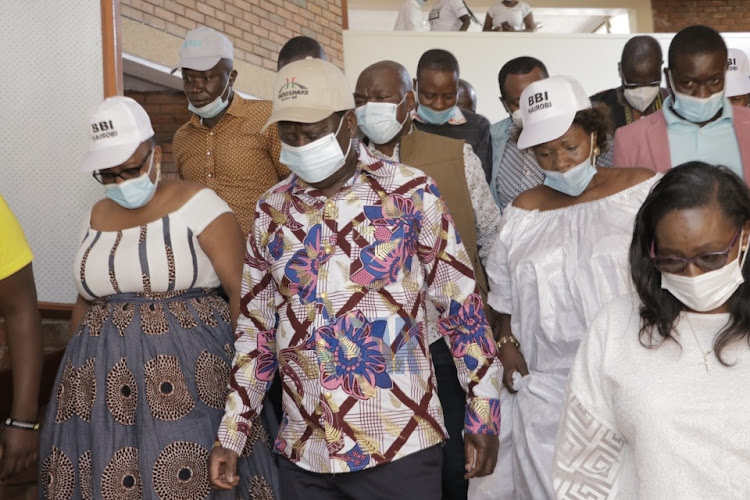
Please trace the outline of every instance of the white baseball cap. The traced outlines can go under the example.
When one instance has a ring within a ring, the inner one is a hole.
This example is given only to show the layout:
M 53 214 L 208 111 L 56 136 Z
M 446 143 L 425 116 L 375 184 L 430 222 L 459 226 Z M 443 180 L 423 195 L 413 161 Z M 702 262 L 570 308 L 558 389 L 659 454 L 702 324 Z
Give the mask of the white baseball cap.
M 558 75 L 534 82 L 525 88 L 520 97 L 520 106 L 523 122 L 523 128 L 518 140 L 518 148 L 523 149 L 557 139 L 569 129 L 577 112 L 591 107 L 591 102 L 579 82 L 570 76 Z
M 132 98 L 121 96 L 114 96 L 106 99 L 94 108 L 88 117 L 89 133 L 89 152 L 83 163 L 81 170 L 85 172 L 90 172 L 110 168 L 121 164 L 128 160 L 142 143 L 155 135 L 149 117 L 143 108 Z
M 174 72 L 177 68 L 186 68 L 198 71 L 206 71 L 212 68 L 222 59 L 228 59 L 233 60 L 233 47 L 231 41 L 223 34 L 209 27 L 200 27 L 188 32 L 182 45 L 179 50 L 180 58 L 179 66 L 171 71 Z
M 739 49 L 728 48 L 728 59 L 729 65 L 726 73 L 725 82 L 725 97 L 733 97 L 750 93 L 750 63 L 745 52 Z
M 316 123 L 339 111 L 354 109 L 355 107 L 352 89 L 342 71 L 333 64 L 325 60 L 308 57 L 306 59 L 293 62 L 285 66 L 278 72 L 272 88 L 274 93 L 272 113 L 263 130 L 272 124 L 281 121 L 287 121 L 303 123 Z

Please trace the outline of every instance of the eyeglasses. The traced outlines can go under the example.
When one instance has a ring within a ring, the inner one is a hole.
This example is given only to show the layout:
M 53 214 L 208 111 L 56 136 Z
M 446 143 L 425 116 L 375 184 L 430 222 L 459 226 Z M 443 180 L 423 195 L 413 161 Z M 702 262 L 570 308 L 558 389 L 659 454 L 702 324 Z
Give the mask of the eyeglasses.
M 650 251 L 650 257 L 655 266 L 659 271 L 674 274 L 682 273 L 690 263 L 694 262 L 702 271 L 712 271 L 721 268 L 726 264 L 730 252 L 736 243 L 741 233 L 741 227 L 736 230 L 733 238 L 725 251 L 702 254 L 688 259 L 672 256 L 655 256 L 655 244 L 652 240 Z
M 117 178 L 123 179 L 124 181 L 136 178 L 141 176 L 141 170 L 143 166 L 153 153 L 153 148 L 140 164 L 136 167 L 125 169 L 118 173 L 114 173 L 98 171 L 93 171 L 92 176 L 101 184 L 110 184 L 115 183 Z
M 627 89 L 631 89 L 640 87 L 649 86 L 655 86 L 657 87 L 661 85 L 661 79 L 650 82 L 645 84 L 639 83 L 630 83 L 626 82 L 624 78 L 622 78 L 622 84 L 623 88 Z

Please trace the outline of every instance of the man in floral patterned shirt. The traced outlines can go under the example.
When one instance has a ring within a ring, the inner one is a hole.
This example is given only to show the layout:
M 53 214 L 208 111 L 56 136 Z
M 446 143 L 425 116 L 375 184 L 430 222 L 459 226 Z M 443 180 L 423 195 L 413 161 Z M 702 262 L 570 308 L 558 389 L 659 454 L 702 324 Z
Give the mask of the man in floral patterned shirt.
M 425 300 L 434 303 L 440 312 L 439 331 L 448 338 L 462 385 L 467 393 L 465 443 L 467 478 L 491 474 L 497 458 L 500 419 L 499 390 L 500 367 L 468 256 L 434 182 L 418 169 L 375 157 L 355 139 L 357 128 L 352 92 L 340 70 L 324 60 L 308 59 L 287 65 L 276 75 L 274 111 L 267 125 L 277 124 L 282 144 L 281 160 L 296 174 L 269 190 L 258 203 L 255 222 L 248 239 L 230 390 L 216 446 L 210 456 L 210 475 L 213 485 L 221 489 L 237 483 L 236 460 L 251 432 L 249 422 L 257 413 L 276 369 L 283 374 L 284 416 L 275 445 L 279 459 L 283 499 L 385 498 L 434 499 L 441 498 L 441 444 L 446 437 L 425 330 Z

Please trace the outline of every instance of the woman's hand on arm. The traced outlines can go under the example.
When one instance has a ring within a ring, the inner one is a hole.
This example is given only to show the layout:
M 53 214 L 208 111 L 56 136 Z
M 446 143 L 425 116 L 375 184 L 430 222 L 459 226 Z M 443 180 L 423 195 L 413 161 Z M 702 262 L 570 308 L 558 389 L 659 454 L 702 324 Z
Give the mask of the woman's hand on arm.
M 498 346 L 498 352 L 501 363 L 503 367 L 503 383 L 509 392 L 514 393 L 512 376 L 515 371 L 519 372 L 521 376 L 525 376 L 529 373 L 526 362 L 519 348 L 512 342 L 505 342 L 502 346 Z M 499 332 L 498 339 L 512 335 L 511 330 L 511 316 L 507 314 L 500 314 L 498 323 L 499 327 Z
M 234 214 L 229 212 L 221 215 L 208 225 L 198 237 L 199 244 L 210 260 L 221 282 L 222 287 L 228 296 L 232 321 L 232 330 L 236 329 L 236 325 L 239 312 L 241 285 L 245 252 L 245 243 L 240 227 Z

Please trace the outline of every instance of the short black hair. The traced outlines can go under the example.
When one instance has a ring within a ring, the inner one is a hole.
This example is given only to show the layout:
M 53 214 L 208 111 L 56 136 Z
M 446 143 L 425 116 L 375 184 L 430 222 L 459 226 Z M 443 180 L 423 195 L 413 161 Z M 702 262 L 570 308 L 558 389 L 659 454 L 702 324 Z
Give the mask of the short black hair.
M 419 79 L 420 75 L 423 70 L 429 70 L 443 72 L 450 72 L 460 76 L 459 65 L 457 60 L 454 55 L 447 51 L 442 49 L 431 49 L 423 53 L 419 60 L 417 67 L 417 79 Z
M 501 68 L 498 74 L 498 82 L 501 95 L 505 95 L 505 89 L 504 85 L 508 75 L 524 75 L 533 71 L 534 69 L 539 68 L 545 78 L 549 77 L 547 69 L 543 62 L 533 57 L 527 56 L 522 56 L 510 60 Z
M 715 166 L 696 161 L 683 164 L 669 170 L 653 188 L 637 214 L 629 254 L 631 275 L 642 304 L 640 308 L 641 325 L 640 334 L 641 343 L 648 347 L 659 345 L 658 338 L 675 340 L 672 332 L 681 311 L 686 307 L 669 292 L 661 288 L 661 274 L 651 260 L 651 248 L 655 238 L 656 227 L 665 215 L 673 211 L 716 205 L 729 220 L 738 228 L 750 220 L 750 191 L 743 181 L 728 168 L 723 166 Z M 737 340 L 750 341 L 750 266 L 745 265 L 742 271 L 745 281 L 728 301 L 731 318 L 724 329 L 717 335 L 714 344 L 714 351 L 719 360 L 725 364 L 721 356 L 722 349 Z
M 685 28 L 678 32 L 671 41 L 668 53 L 668 64 L 671 69 L 673 65 L 675 57 L 679 54 L 687 54 L 691 55 L 711 53 L 723 51 L 726 59 L 727 45 L 719 33 L 711 27 L 703 25 L 694 25 Z
M 299 60 L 309 57 L 318 59 L 327 60 L 322 45 L 316 40 L 307 36 L 296 36 L 287 41 L 278 54 L 277 65 L 277 71 L 287 64 Z

